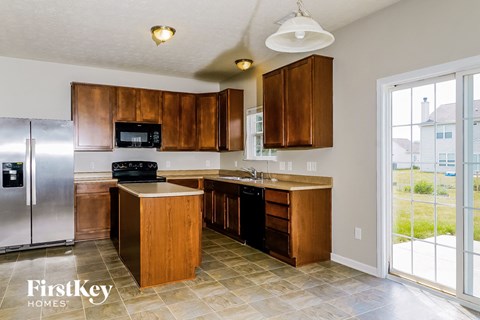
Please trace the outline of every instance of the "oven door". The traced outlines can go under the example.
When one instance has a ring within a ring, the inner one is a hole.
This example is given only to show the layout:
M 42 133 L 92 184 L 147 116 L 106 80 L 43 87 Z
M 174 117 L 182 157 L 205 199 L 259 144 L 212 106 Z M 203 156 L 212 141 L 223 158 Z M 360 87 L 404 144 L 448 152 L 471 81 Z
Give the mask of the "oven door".
M 116 147 L 121 148 L 160 148 L 161 144 L 161 125 L 157 124 L 131 123 L 121 123 L 117 122 L 115 125 L 115 137 Z

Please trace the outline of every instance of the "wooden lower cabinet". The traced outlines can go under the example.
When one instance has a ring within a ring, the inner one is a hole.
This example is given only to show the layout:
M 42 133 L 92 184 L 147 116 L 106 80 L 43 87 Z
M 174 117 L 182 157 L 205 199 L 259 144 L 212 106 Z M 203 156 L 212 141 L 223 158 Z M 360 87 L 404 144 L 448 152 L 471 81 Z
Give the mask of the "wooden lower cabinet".
M 167 178 L 167 182 L 178 185 L 192 188 L 197 189 L 203 189 L 203 179 L 201 178 Z
M 277 258 L 295 266 L 299 266 L 318 261 L 325 261 L 330 259 L 331 247 L 331 189 L 321 189 L 294 191 L 283 191 L 270 189 L 266 189 L 265 195 L 266 203 L 266 245 L 267 249 L 271 255 Z
M 233 237 L 233 238 L 240 239 L 240 200 L 239 185 L 235 184 L 209 180 L 204 180 L 204 206 L 203 215 L 205 224 L 215 230 Z
M 110 196 L 110 188 L 116 187 L 116 182 L 86 182 L 84 183 L 75 183 L 75 240 L 86 240 L 105 239 L 110 238 L 111 201 Z

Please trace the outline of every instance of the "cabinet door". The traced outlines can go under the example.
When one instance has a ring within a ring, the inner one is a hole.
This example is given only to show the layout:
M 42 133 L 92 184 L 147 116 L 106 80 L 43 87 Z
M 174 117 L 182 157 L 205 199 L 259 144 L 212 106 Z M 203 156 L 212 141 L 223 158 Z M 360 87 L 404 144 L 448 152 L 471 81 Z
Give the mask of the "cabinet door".
M 75 127 L 75 150 L 104 151 L 113 149 L 113 121 L 112 116 L 114 96 L 115 91 L 114 87 L 96 85 L 80 84 L 74 83 L 72 86 L 72 114 Z
M 214 207 L 214 191 L 212 190 L 204 190 L 204 221 L 207 223 L 213 223 Z
M 94 239 L 109 238 L 110 234 L 110 193 L 96 193 L 92 194 L 76 194 L 76 213 L 75 226 L 76 224 L 75 237 L 76 240 L 87 240 Z
M 263 75 L 263 85 L 264 91 L 263 102 L 264 124 L 264 144 L 265 148 L 273 148 L 285 146 L 284 129 L 284 122 L 285 118 L 284 109 L 284 82 L 282 69 L 279 69 Z
M 174 92 L 163 92 L 163 113 L 162 136 L 162 150 L 177 150 L 178 146 L 179 136 L 179 94 Z
M 195 95 L 191 94 L 180 94 L 179 126 L 178 145 L 178 149 L 183 150 L 196 150 L 197 143 L 196 122 L 196 114 Z
M 156 90 L 138 89 L 137 94 L 139 95 L 136 113 L 136 118 L 138 122 L 161 123 L 161 92 Z
M 120 87 L 116 87 L 116 108 L 115 121 L 128 121 L 132 122 L 136 121 L 136 116 L 137 94 L 137 90 L 134 88 Z
M 218 151 L 217 140 L 218 125 L 217 102 L 217 94 L 202 94 L 197 96 L 197 126 L 198 146 L 198 150 L 207 151 Z
M 226 203 L 225 198 L 225 193 L 215 192 L 214 195 L 214 209 L 213 224 L 222 229 L 225 229 L 225 215 L 226 211 L 225 204 Z
M 227 219 L 226 224 L 226 229 L 231 233 L 237 236 L 240 236 L 240 201 L 238 196 L 232 195 L 226 195 L 226 207 L 227 211 L 226 215 Z
M 218 124 L 219 131 L 218 150 L 229 150 L 229 111 L 228 92 L 226 89 L 218 94 L 218 116 L 219 126 Z
M 292 147 L 313 146 L 313 93 L 312 89 L 313 73 L 313 58 L 308 59 L 302 60 L 285 68 L 285 112 L 286 134 L 286 147 Z

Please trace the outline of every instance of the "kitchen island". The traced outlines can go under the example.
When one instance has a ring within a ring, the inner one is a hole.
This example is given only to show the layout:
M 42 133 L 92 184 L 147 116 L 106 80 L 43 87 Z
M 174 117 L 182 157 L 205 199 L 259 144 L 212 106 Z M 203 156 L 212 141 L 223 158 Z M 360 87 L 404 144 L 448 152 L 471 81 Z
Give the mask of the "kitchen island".
M 122 260 L 136 280 L 141 288 L 149 287 L 165 283 L 193 279 L 195 275 L 195 268 L 201 264 L 201 232 L 202 222 L 201 211 L 203 191 L 167 183 L 135 183 L 133 184 L 119 184 L 119 253 Z

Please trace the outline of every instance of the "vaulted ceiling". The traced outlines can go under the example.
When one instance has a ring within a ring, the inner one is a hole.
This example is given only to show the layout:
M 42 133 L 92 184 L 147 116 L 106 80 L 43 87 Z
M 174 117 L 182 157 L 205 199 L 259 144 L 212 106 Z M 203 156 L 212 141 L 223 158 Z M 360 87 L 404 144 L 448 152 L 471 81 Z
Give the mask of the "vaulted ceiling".
M 297 9 L 295 0 L 153 0 L 17 0 L 0 2 L 0 56 L 5 56 L 63 63 L 186 77 L 219 82 L 240 72 L 234 65 L 234 60 L 241 58 L 252 58 L 257 64 L 279 54 L 265 47 L 265 39 L 280 27 L 274 23 Z M 324 29 L 332 32 L 354 21 L 395 3 L 400 0 L 304 0 L 305 7 Z M 173 39 L 157 47 L 151 39 L 150 28 L 155 25 L 170 25 L 178 31 Z

